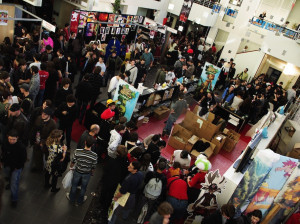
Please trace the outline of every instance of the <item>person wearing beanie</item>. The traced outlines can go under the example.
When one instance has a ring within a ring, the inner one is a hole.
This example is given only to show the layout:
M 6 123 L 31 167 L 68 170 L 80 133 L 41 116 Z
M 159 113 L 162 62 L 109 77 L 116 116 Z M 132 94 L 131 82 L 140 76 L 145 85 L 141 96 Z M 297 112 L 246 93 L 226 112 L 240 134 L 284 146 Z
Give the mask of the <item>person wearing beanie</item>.
M 197 199 L 200 193 L 202 186 L 201 184 L 205 182 L 205 177 L 207 173 L 211 168 L 212 167 L 210 162 L 207 158 L 207 157 L 201 154 L 200 154 L 195 162 L 195 168 L 199 170 L 198 171 L 195 175 L 190 175 L 187 177 L 188 191 L 189 204 L 195 202 Z
M 116 101 L 111 100 L 113 99 L 108 99 L 107 102 L 107 109 L 103 111 L 103 113 L 101 115 L 101 119 L 105 120 L 109 120 L 113 118 L 115 114 L 114 109 L 115 111 L 116 105 Z
M 201 224 L 233 224 L 237 223 L 233 218 L 235 214 L 235 207 L 231 204 L 224 204 L 221 208 L 211 215 L 209 216 L 207 216 L 202 220 Z

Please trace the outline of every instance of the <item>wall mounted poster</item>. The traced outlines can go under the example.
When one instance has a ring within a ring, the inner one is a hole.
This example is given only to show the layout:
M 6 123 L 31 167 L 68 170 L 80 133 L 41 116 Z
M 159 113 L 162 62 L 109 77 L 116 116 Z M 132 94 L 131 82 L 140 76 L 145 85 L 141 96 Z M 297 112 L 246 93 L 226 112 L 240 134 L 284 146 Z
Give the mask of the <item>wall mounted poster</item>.
M 4 10 L 0 10 L 0 25 L 3 26 L 5 25 L 6 26 L 8 22 L 9 21 L 5 18 L 8 18 L 8 11 Z
M 119 110 L 120 114 L 119 117 L 124 116 L 128 119 L 126 120 L 130 120 L 134 110 L 136 106 L 137 101 L 139 97 L 139 93 L 137 89 L 136 89 L 132 86 L 126 82 L 122 80 L 120 80 L 118 84 L 118 86 L 115 93 L 113 101 L 114 100 L 118 100 L 118 103 L 117 103 Z
M 203 92 L 208 92 L 208 91 L 212 92 L 213 91 L 217 81 L 220 74 L 221 70 L 220 68 L 210 63 L 206 62 L 200 78 L 198 84 Z

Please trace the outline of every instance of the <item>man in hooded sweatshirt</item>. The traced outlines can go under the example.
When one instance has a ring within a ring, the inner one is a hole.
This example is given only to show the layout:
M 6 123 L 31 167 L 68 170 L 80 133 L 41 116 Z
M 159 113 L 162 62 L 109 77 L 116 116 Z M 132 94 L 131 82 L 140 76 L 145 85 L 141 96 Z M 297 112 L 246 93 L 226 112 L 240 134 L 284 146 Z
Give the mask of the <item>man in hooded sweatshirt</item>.
M 117 156 L 117 148 L 119 144 L 120 146 L 122 139 L 122 135 L 125 131 L 125 126 L 123 125 L 118 125 L 110 132 L 111 134 L 111 136 L 108 145 L 108 156 L 115 159 Z

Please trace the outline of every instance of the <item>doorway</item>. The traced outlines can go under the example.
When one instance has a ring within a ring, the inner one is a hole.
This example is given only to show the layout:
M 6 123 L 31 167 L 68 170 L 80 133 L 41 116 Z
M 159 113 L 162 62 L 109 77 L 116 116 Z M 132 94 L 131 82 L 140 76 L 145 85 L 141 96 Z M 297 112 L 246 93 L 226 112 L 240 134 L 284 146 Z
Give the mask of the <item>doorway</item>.
M 273 83 L 277 83 L 278 80 L 282 73 L 282 71 L 280 71 L 272 67 L 269 67 L 268 71 L 266 73 L 267 79 L 268 77 L 268 82 Z

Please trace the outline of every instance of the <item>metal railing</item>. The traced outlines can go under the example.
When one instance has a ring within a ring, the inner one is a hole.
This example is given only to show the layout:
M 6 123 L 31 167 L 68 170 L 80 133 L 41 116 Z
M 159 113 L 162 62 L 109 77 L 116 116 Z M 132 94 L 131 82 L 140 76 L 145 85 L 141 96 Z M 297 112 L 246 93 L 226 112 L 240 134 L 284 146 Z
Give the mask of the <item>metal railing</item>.
M 294 30 L 283 26 L 267 20 L 262 20 L 258 17 L 254 16 L 249 22 L 253 25 L 260 27 L 260 28 L 268 30 L 276 33 L 276 35 L 280 35 L 281 34 L 285 37 L 296 40 L 299 39 L 300 39 L 300 31 Z
M 220 0 L 194 0 L 194 3 L 196 3 L 212 9 L 213 9 L 213 7 L 216 3 L 220 3 Z

